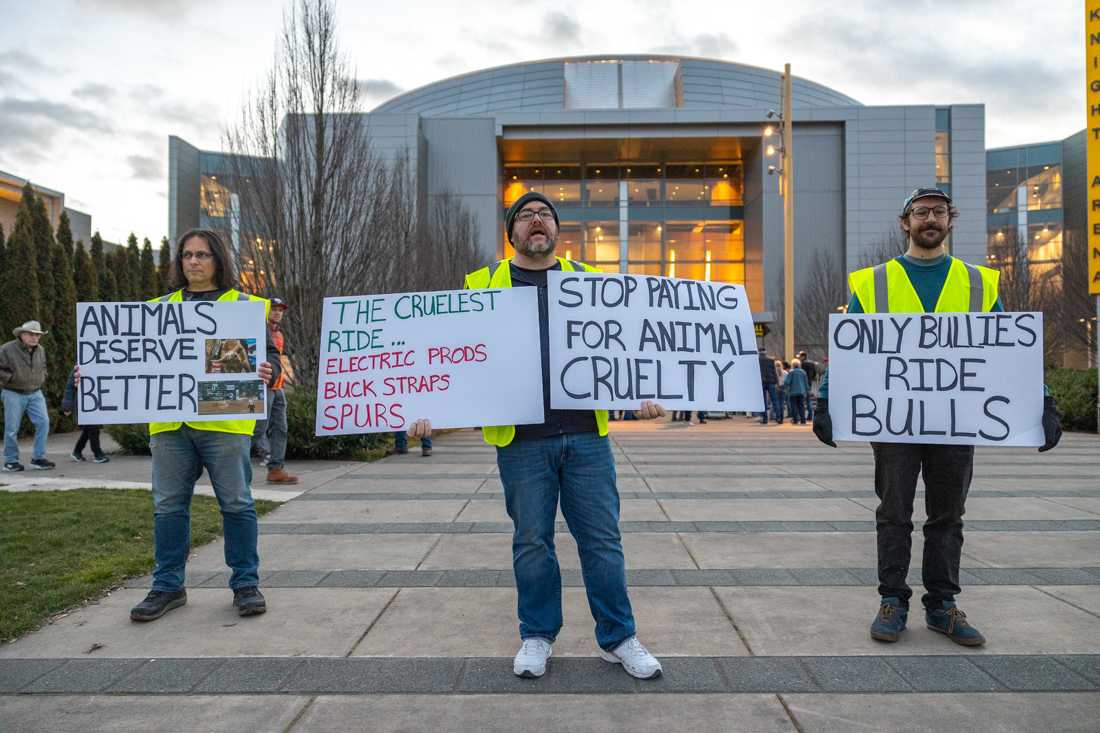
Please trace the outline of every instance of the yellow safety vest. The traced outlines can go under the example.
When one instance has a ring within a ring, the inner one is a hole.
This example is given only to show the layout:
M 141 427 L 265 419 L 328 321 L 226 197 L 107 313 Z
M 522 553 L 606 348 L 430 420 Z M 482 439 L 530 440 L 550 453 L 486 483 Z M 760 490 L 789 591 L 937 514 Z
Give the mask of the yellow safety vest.
M 497 289 L 512 288 L 510 272 L 510 257 L 497 262 L 494 271 L 487 266 L 466 275 L 464 285 L 465 289 L 481 289 L 490 288 Z M 505 426 L 482 426 L 483 439 L 486 443 L 499 447 L 505 447 L 514 440 L 516 429 L 513 425 Z M 608 435 L 609 415 L 607 410 L 595 410 L 595 417 L 600 437 Z M 577 265 L 588 272 L 598 272 L 597 268 L 581 263 L 575 263 L 564 258 L 558 257 L 562 272 L 574 272 Z
M 220 420 L 218 421 L 199 421 L 186 423 L 190 427 L 197 430 L 247 435 L 253 435 L 256 420 Z M 230 289 L 217 299 L 218 302 L 249 301 L 262 301 L 265 305 L 265 321 L 270 309 L 270 302 L 266 299 L 253 295 L 246 294 L 234 289 Z M 182 422 L 150 422 L 149 427 L 150 435 L 177 430 L 185 423 Z M 180 289 L 168 295 L 150 299 L 150 302 L 183 302 L 183 290 Z
M 924 313 L 925 309 L 903 266 L 894 258 L 877 266 L 860 269 L 849 274 L 849 288 L 858 299 L 865 313 L 881 312 L 880 306 L 885 302 L 887 313 Z M 955 312 L 989 312 L 998 299 L 999 271 L 984 267 L 971 265 L 952 257 L 947 277 L 934 311 L 938 313 Z

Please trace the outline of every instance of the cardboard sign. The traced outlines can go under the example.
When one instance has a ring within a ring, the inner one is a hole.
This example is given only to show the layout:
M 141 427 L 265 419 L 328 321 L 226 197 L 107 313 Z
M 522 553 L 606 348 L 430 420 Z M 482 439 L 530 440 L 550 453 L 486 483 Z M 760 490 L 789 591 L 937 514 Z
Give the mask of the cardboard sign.
M 754 326 L 746 292 L 741 285 L 650 276 L 552 271 L 548 275 L 551 406 L 556 409 L 635 409 L 648 399 L 674 410 L 760 411 L 764 408 Z
M 946 444 L 1033 446 L 1043 445 L 1043 325 L 1041 313 L 947 313 L 939 314 L 831 314 L 829 326 L 829 408 L 835 440 Z
M 428 418 L 434 428 L 529 424 L 543 422 L 541 354 L 539 340 L 537 295 L 534 287 L 499 290 L 465 290 L 326 298 L 324 304 L 318 383 L 316 434 L 320 436 L 406 430 L 416 419 Z
M 239 302 L 193 301 L 189 302 L 79 303 L 77 307 L 77 357 L 81 375 L 77 400 L 79 423 L 83 425 L 246 419 L 264 419 L 267 412 L 265 388 L 257 373 L 257 366 L 266 360 L 266 331 L 264 303 L 257 301 Z

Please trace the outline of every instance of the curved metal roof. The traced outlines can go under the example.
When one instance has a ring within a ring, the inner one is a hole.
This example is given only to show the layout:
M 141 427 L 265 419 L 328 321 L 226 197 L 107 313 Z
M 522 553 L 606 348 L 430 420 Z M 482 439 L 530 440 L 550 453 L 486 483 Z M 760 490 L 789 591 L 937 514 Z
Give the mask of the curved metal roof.
M 375 108 L 374 112 L 415 112 L 426 116 L 453 115 L 483 116 L 500 112 L 565 111 L 565 64 L 571 63 L 623 61 L 628 62 L 671 62 L 679 64 L 682 105 L 678 109 L 695 108 L 778 109 L 780 72 L 742 64 L 711 59 L 670 55 L 601 55 L 557 58 L 512 64 L 470 72 L 435 82 L 394 97 Z M 793 108 L 859 106 L 860 102 L 826 86 L 795 76 L 793 80 Z

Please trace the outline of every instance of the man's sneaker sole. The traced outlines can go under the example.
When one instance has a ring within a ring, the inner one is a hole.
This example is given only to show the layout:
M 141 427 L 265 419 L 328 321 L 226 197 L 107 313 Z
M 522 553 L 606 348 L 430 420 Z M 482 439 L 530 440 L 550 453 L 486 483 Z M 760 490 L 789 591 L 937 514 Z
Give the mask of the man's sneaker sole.
M 184 596 L 171 601 L 158 613 L 151 615 L 145 615 L 137 614 L 131 610 L 130 617 L 132 621 L 141 622 L 146 622 L 158 619 L 164 615 L 169 611 L 186 604 L 187 598 Z
M 609 652 L 602 649 L 598 653 L 602 660 L 609 663 L 621 665 L 626 673 L 637 679 L 648 680 L 659 678 L 662 674 L 662 669 L 659 668 L 649 676 L 645 676 L 637 675 L 632 672 L 622 663 L 620 659 Z
M 30 469 L 35 470 L 51 470 L 55 468 L 55 466 L 42 466 L 31 463 L 29 465 Z
M 891 635 L 883 632 L 870 631 L 870 635 L 872 639 L 883 642 L 893 643 L 898 641 L 900 637 L 900 633 Z
M 537 679 L 542 677 L 545 673 L 545 668 L 540 675 L 533 670 L 525 669 L 517 673 L 513 670 L 516 676 L 521 678 L 528 679 Z
M 967 647 L 975 647 L 982 646 L 986 643 L 985 639 L 963 639 L 949 635 L 946 631 L 931 624 L 926 625 L 928 629 L 939 633 L 945 636 L 955 643 Z

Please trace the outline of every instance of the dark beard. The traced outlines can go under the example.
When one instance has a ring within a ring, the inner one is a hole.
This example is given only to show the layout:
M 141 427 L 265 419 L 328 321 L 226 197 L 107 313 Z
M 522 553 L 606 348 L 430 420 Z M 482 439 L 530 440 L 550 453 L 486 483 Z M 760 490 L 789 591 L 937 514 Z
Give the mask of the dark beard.
M 538 257 L 553 251 L 557 240 L 551 238 L 544 233 L 542 233 L 546 238 L 546 242 L 537 249 L 533 248 L 530 234 L 527 239 L 522 241 L 517 249 L 518 251 L 527 256 Z
M 948 234 L 948 229 L 942 229 L 932 230 L 928 228 L 921 228 L 915 235 L 910 237 L 911 240 L 918 248 L 931 250 L 935 249 L 942 245 Z M 936 231 L 938 236 L 933 243 L 924 237 L 926 231 Z

